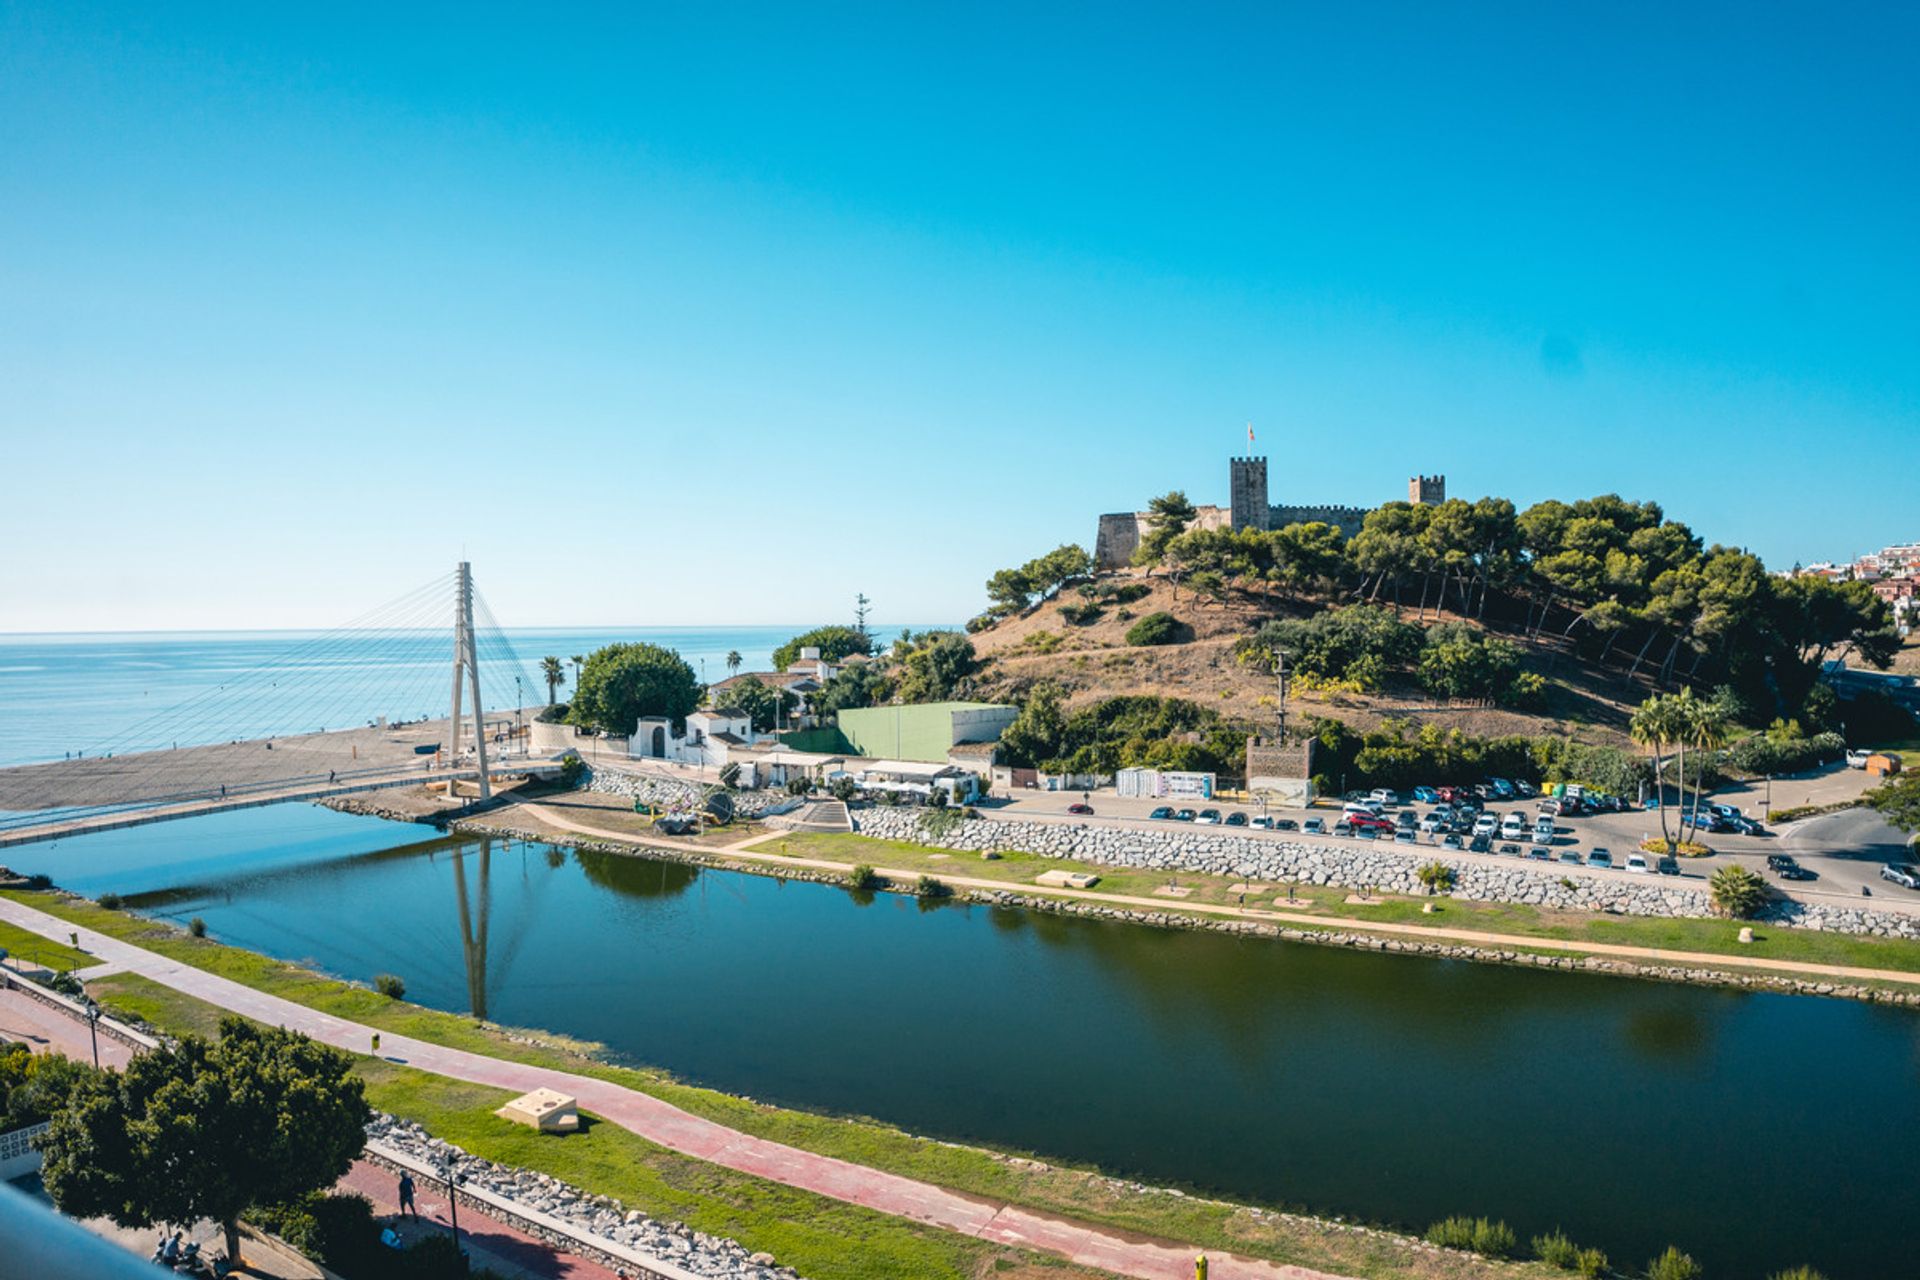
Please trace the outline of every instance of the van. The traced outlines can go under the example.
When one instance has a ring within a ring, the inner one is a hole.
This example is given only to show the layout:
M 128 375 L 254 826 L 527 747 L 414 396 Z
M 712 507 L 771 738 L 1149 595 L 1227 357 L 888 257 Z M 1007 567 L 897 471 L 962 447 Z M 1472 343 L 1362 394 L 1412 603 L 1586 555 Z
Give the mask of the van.
M 1500 823 L 1500 834 L 1503 839 L 1518 840 L 1526 834 L 1526 828 L 1524 823 L 1518 815 L 1510 814 Z
M 1848 768 L 1864 769 L 1871 753 L 1863 749 L 1848 749 L 1845 754 L 1845 763 Z

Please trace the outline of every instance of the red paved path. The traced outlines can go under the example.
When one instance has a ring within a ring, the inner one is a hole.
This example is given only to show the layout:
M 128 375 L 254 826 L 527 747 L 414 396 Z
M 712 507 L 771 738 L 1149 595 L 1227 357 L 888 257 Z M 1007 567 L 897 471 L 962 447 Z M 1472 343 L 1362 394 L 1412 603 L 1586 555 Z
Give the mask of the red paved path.
M 526 1277 L 532 1280 L 616 1280 L 613 1271 L 570 1253 L 565 1253 L 467 1205 L 459 1211 L 460 1243 L 472 1253 L 473 1265 L 517 1278 Z M 364 1195 L 372 1202 L 377 1216 L 385 1217 L 398 1213 L 397 1176 L 364 1160 L 358 1161 L 337 1185 L 339 1189 Z M 415 1199 L 420 1218 L 397 1221 L 396 1228 L 409 1244 L 422 1235 L 450 1231 L 446 1197 L 443 1188 L 416 1181 Z
M 857 1205 L 994 1242 L 1036 1250 L 1140 1280 L 1192 1280 L 1194 1248 L 1127 1238 L 1101 1229 L 963 1195 L 933 1185 L 751 1136 L 690 1114 L 656 1098 L 601 1079 L 506 1061 L 381 1031 L 382 1057 L 440 1075 L 524 1093 L 545 1086 L 576 1096 L 581 1106 L 659 1145 L 739 1171 Z M 80 948 L 166 986 L 265 1023 L 282 1026 L 356 1053 L 368 1052 L 375 1029 L 316 1011 L 83 928 L 78 930 Z M 1210 1280 L 1340 1280 L 1317 1271 L 1224 1254 L 1211 1254 Z M 66 940 L 74 925 L 9 899 L 0 899 L 0 918 L 55 940 Z

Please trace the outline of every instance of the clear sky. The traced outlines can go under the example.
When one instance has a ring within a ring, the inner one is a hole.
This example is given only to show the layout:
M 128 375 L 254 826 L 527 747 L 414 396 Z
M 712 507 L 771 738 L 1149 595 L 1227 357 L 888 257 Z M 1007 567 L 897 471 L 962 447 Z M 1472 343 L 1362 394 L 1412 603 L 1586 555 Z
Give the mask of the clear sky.
M 1783 566 L 1920 537 L 1920 252 L 1915 5 L 853 5 L 553 7 L 0 3 L 0 630 L 332 625 L 438 575 L 463 554 L 509 626 L 836 620 L 865 589 L 880 621 L 968 616 L 991 569 L 1093 534 L 1095 516 L 1179 486 L 1198 502 L 1226 501 L 1226 464 L 1253 420 L 1277 501 L 1372 504 L 1402 495 L 1411 472 L 1445 472 L 1453 496 L 1572 497 L 1617 489 Z

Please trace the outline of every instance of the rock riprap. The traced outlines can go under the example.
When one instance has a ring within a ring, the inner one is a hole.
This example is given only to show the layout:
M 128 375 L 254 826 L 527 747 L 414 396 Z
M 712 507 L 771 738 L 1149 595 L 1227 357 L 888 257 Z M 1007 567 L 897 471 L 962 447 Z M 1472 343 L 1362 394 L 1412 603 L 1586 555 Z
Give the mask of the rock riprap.
M 1652 917 L 1707 917 L 1715 915 L 1708 892 L 1660 876 L 1619 871 L 1556 871 L 1535 863 L 1492 864 L 1475 859 L 1449 857 L 1438 849 L 1330 839 L 1323 841 L 1229 834 L 1221 829 L 1180 825 L 1164 830 L 973 817 L 939 837 L 930 836 L 920 824 L 920 810 L 876 807 L 853 812 L 858 833 L 960 851 L 1017 852 L 1124 868 L 1210 874 L 1271 883 L 1380 889 L 1397 894 L 1425 894 L 1415 872 L 1424 862 L 1439 861 L 1455 869 L 1454 898 Z M 1765 921 L 1790 927 L 1920 940 L 1920 917 L 1779 900 L 1762 917 Z
M 465 1177 L 464 1187 L 479 1187 L 498 1198 L 562 1221 L 590 1242 L 593 1236 L 665 1260 L 689 1272 L 716 1280 L 800 1280 L 797 1271 L 778 1265 L 769 1254 L 751 1252 L 737 1242 L 625 1209 L 621 1202 L 581 1190 L 542 1173 L 497 1164 L 472 1155 L 427 1133 L 421 1126 L 378 1113 L 367 1127 L 368 1137 L 417 1160 L 439 1165 L 452 1157 L 455 1171 Z M 565 1249 L 570 1242 L 557 1239 L 549 1242 Z

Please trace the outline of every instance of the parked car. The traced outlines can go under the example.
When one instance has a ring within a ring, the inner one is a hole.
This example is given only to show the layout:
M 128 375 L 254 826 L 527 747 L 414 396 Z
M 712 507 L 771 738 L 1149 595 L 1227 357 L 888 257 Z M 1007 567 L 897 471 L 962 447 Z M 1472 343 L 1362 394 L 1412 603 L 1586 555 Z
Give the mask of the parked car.
M 1303 833 L 1317 835 L 1325 833 L 1325 824 L 1323 819 L 1319 817 L 1309 817 L 1302 822 L 1301 829 Z
M 1412 844 L 1417 842 L 1417 834 L 1414 830 L 1407 828 L 1401 828 L 1395 832 L 1394 839 L 1396 843 Z
M 1217 825 L 1221 822 L 1221 814 L 1219 810 L 1212 808 L 1201 809 L 1195 820 L 1198 824 Z
M 1845 763 L 1848 768 L 1864 769 L 1872 752 L 1862 749 L 1848 749 L 1845 753 Z
M 1149 815 L 1149 819 L 1160 820 L 1171 820 L 1175 818 L 1175 812 L 1171 806 L 1158 806 Z
M 1371 827 L 1359 827 L 1352 830 L 1351 835 L 1357 839 L 1370 841 L 1379 839 L 1383 833 L 1377 828 Z
M 1486 783 L 1500 799 L 1509 799 L 1514 797 L 1516 793 L 1513 784 L 1504 778 L 1489 778 Z
M 1347 815 L 1347 820 L 1354 829 L 1392 833 L 1395 829 L 1397 824 L 1382 817 L 1364 814 Z
M 1460 836 L 1453 833 L 1448 833 L 1441 838 L 1440 844 L 1441 848 L 1458 851 L 1464 847 Z
M 1227 814 L 1223 825 L 1239 827 L 1244 827 L 1248 825 L 1248 817 L 1243 811 L 1232 811 Z
M 1525 856 L 1530 860 L 1549 861 L 1552 856 L 1550 850 L 1544 847 L 1533 847 L 1528 850 Z
M 1513 785 L 1517 794 L 1523 797 L 1531 797 L 1537 794 L 1537 789 L 1533 783 L 1523 780 L 1516 780 Z
M 1068 806 L 1067 813 L 1075 815 L 1093 815 L 1095 812 L 1091 805 L 1085 803 L 1077 802 Z
M 1600 868 L 1612 868 L 1613 864 L 1612 857 L 1609 850 L 1599 847 L 1594 847 L 1587 854 L 1587 865 Z
M 1419 818 L 1412 809 L 1403 809 L 1397 812 L 1394 820 L 1396 827 L 1410 831 L 1415 829 L 1419 824 Z
M 1190 808 L 1181 808 L 1175 812 L 1173 816 L 1175 820 L 1185 822 L 1194 822 L 1197 818 L 1194 810 Z
M 1520 856 L 1522 852 L 1521 846 L 1511 843 L 1503 843 L 1499 848 L 1498 852 L 1502 855 L 1509 856 Z
M 1537 806 L 1538 812 L 1543 815 L 1556 817 L 1562 815 L 1563 807 L 1561 800 L 1551 797 L 1541 799 Z
M 1368 799 L 1373 802 L 1383 807 L 1393 807 L 1399 804 L 1397 793 L 1390 789 L 1384 788 L 1375 788 L 1369 794 Z
M 1430 834 L 1438 833 L 1449 824 L 1438 812 L 1431 812 L 1421 818 L 1418 824 L 1419 830 Z
M 1368 799 L 1347 801 L 1343 803 L 1343 813 L 1365 813 L 1376 817 L 1384 807 L 1376 801 Z
M 1882 868 L 1880 874 L 1881 878 L 1910 889 L 1920 889 L 1920 866 L 1912 864 L 1888 864 Z
M 1282 831 L 1291 831 L 1299 829 L 1299 824 L 1290 819 L 1280 818 L 1270 820 L 1271 829 Z M 1309 821 L 1318 822 L 1317 818 Z
M 1584 860 L 1580 852 L 1576 849 L 1569 848 L 1561 851 L 1558 855 L 1558 862 L 1577 866 L 1583 864 Z
M 1474 819 L 1472 829 L 1475 834 L 1492 835 L 1500 826 L 1499 822 L 1490 814 L 1483 813 Z
M 1532 845 L 1549 846 L 1554 842 L 1555 834 L 1553 827 L 1536 827 L 1529 838 Z
M 1779 854 L 1769 854 L 1765 860 L 1766 869 L 1777 873 L 1786 867 L 1796 865 L 1796 861 L 1791 855 Z
M 1677 876 L 1681 873 L 1678 859 L 1671 855 L 1661 855 L 1654 866 L 1658 874 Z
M 1509 840 L 1519 840 L 1525 836 L 1527 829 L 1526 823 L 1517 815 L 1510 814 L 1499 823 L 1499 833 L 1501 838 Z
M 1412 794 L 1414 801 L 1421 803 L 1432 804 L 1441 798 L 1435 788 L 1422 785 L 1414 788 Z
M 1267 829 L 1274 829 L 1276 820 L 1266 815 L 1256 815 L 1250 819 L 1249 825 L 1254 828 Z
M 1622 866 L 1625 871 L 1645 874 L 1649 871 L 1647 860 L 1642 854 L 1636 852 L 1627 854 Z
M 1467 843 L 1468 851 L 1478 853 L 1487 853 L 1491 851 L 1491 842 L 1488 836 L 1482 835 L 1474 835 Z

